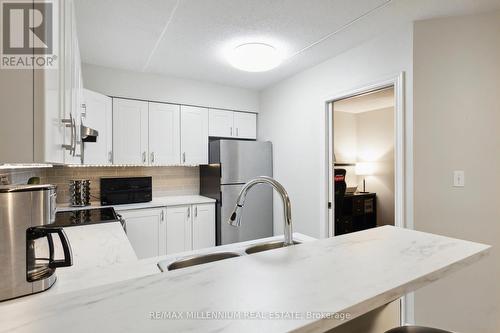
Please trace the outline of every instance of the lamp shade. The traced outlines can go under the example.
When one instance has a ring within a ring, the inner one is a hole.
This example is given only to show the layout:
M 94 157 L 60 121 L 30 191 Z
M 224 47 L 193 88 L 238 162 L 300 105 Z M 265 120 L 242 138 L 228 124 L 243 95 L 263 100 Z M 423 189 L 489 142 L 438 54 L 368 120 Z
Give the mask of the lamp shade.
M 369 176 L 374 174 L 374 167 L 373 163 L 367 162 L 358 162 L 360 163 L 356 163 L 355 170 L 356 175 L 363 176 Z

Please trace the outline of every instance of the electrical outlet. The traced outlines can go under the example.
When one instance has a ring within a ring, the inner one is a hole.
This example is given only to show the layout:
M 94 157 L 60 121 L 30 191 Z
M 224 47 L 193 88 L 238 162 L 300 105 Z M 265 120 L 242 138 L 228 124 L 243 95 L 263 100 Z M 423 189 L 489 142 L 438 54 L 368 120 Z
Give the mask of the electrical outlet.
M 9 180 L 7 176 L 0 176 L 0 185 L 9 185 Z
M 465 174 L 463 170 L 458 170 L 453 172 L 453 186 L 456 187 L 464 187 L 465 185 Z

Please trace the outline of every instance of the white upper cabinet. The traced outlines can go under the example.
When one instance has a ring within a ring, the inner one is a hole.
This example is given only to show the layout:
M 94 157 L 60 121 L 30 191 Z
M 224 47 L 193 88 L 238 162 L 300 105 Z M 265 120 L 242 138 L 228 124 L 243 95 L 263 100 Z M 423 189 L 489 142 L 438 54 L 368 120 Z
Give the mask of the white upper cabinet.
M 178 105 L 159 103 L 155 103 L 149 102 L 149 161 L 150 165 L 159 165 L 180 164 L 180 106 Z
M 234 115 L 233 117 L 234 112 L 225 110 L 209 109 L 209 135 L 213 137 L 233 137 L 233 129 Z
M 209 125 L 208 110 L 205 108 L 186 106 L 181 106 L 181 163 L 187 165 L 195 165 L 208 163 L 208 129 Z
M 85 126 L 92 128 L 98 131 L 97 143 L 85 143 L 84 152 L 84 164 L 92 164 L 107 165 L 112 163 L 112 98 L 102 94 L 85 89 L 84 90 L 85 112 L 82 117 L 82 121 Z
M 256 139 L 256 127 L 257 115 L 252 113 L 239 112 L 214 109 L 209 109 L 209 135 L 213 137 L 221 137 L 247 139 Z
M 56 68 L 38 69 L 23 69 L 3 70 L 0 76 L 0 98 L 5 115 L 0 122 L 0 163 L 80 163 L 78 135 L 81 109 L 78 105 L 79 90 L 81 85 L 80 61 L 74 16 L 74 5 L 72 0 L 53 2 L 57 9 L 54 13 L 58 15 L 54 29 L 59 29 L 58 40 L 54 40 L 54 48 L 57 58 L 57 64 Z
M 234 128 L 235 134 L 234 132 L 236 138 L 249 139 L 256 139 L 257 135 L 257 130 L 256 126 L 257 118 L 256 114 L 239 112 L 234 112 Z
M 192 244 L 193 250 L 211 247 L 215 246 L 216 239 L 215 238 L 215 208 L 214 204 L 201 204 L 197 205 L 192 205 Z
M 60 23 L 64 28 L 64 49 L 60 51 L 64 53 L 64 99 L 64 117 L 66 121 L 66 125 L 71 124 L 71 126 L 66 126 L 67 130 L 65 131 L 64 138 L 65 151 L 64 160 L 64 164 L 81 164 L 81 148 L 80 131 L 82 106 L 82 90 L 81 65 L 76 28 L 76 21 L 73 1 L 64 1 L 63 7 L 65 12 L 64 21 Z
M 148 102 L 116 98 L 113 98 L 113 160 L 115 164 L 123 164 L 148 165 Z

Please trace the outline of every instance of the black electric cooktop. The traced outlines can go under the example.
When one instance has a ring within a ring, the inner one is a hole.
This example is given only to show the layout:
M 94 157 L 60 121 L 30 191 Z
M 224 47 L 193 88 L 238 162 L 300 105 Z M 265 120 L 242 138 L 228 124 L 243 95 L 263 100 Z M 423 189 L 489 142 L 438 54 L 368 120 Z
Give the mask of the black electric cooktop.
M 71 211 L 56 212 L 55 222 L 50 226 L 60 226 L 65 227 L 104 223 L 111 222 L 115 222 L 119 221 L 115 211 L 112 207 L 106 208 L 83 209 L 79 210 Z

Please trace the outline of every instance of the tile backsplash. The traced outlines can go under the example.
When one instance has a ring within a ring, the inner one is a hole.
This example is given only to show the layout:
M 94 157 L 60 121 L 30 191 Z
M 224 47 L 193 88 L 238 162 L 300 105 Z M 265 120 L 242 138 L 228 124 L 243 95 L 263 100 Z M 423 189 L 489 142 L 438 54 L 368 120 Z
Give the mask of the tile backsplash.
M 45 169 L 22 169 L 0 170 L 0 178 L 5 175 L 11 183 L 26 183 L 30 177 L 37 176 L 41 178 L 41 182 L 57 185 L 57 199 L 58 203 L 69 203 L 69 181 L 73 179 L 89 179 L 91 190 L 91 201 L 99 201 L 100 189 L 100 177 L 116 177 L 151 176 L 153 184 L 153 196 L 186 195 L 194 195 L 199 194 L 199 167 L 77 167 L 55 166 L 54 167 Z

